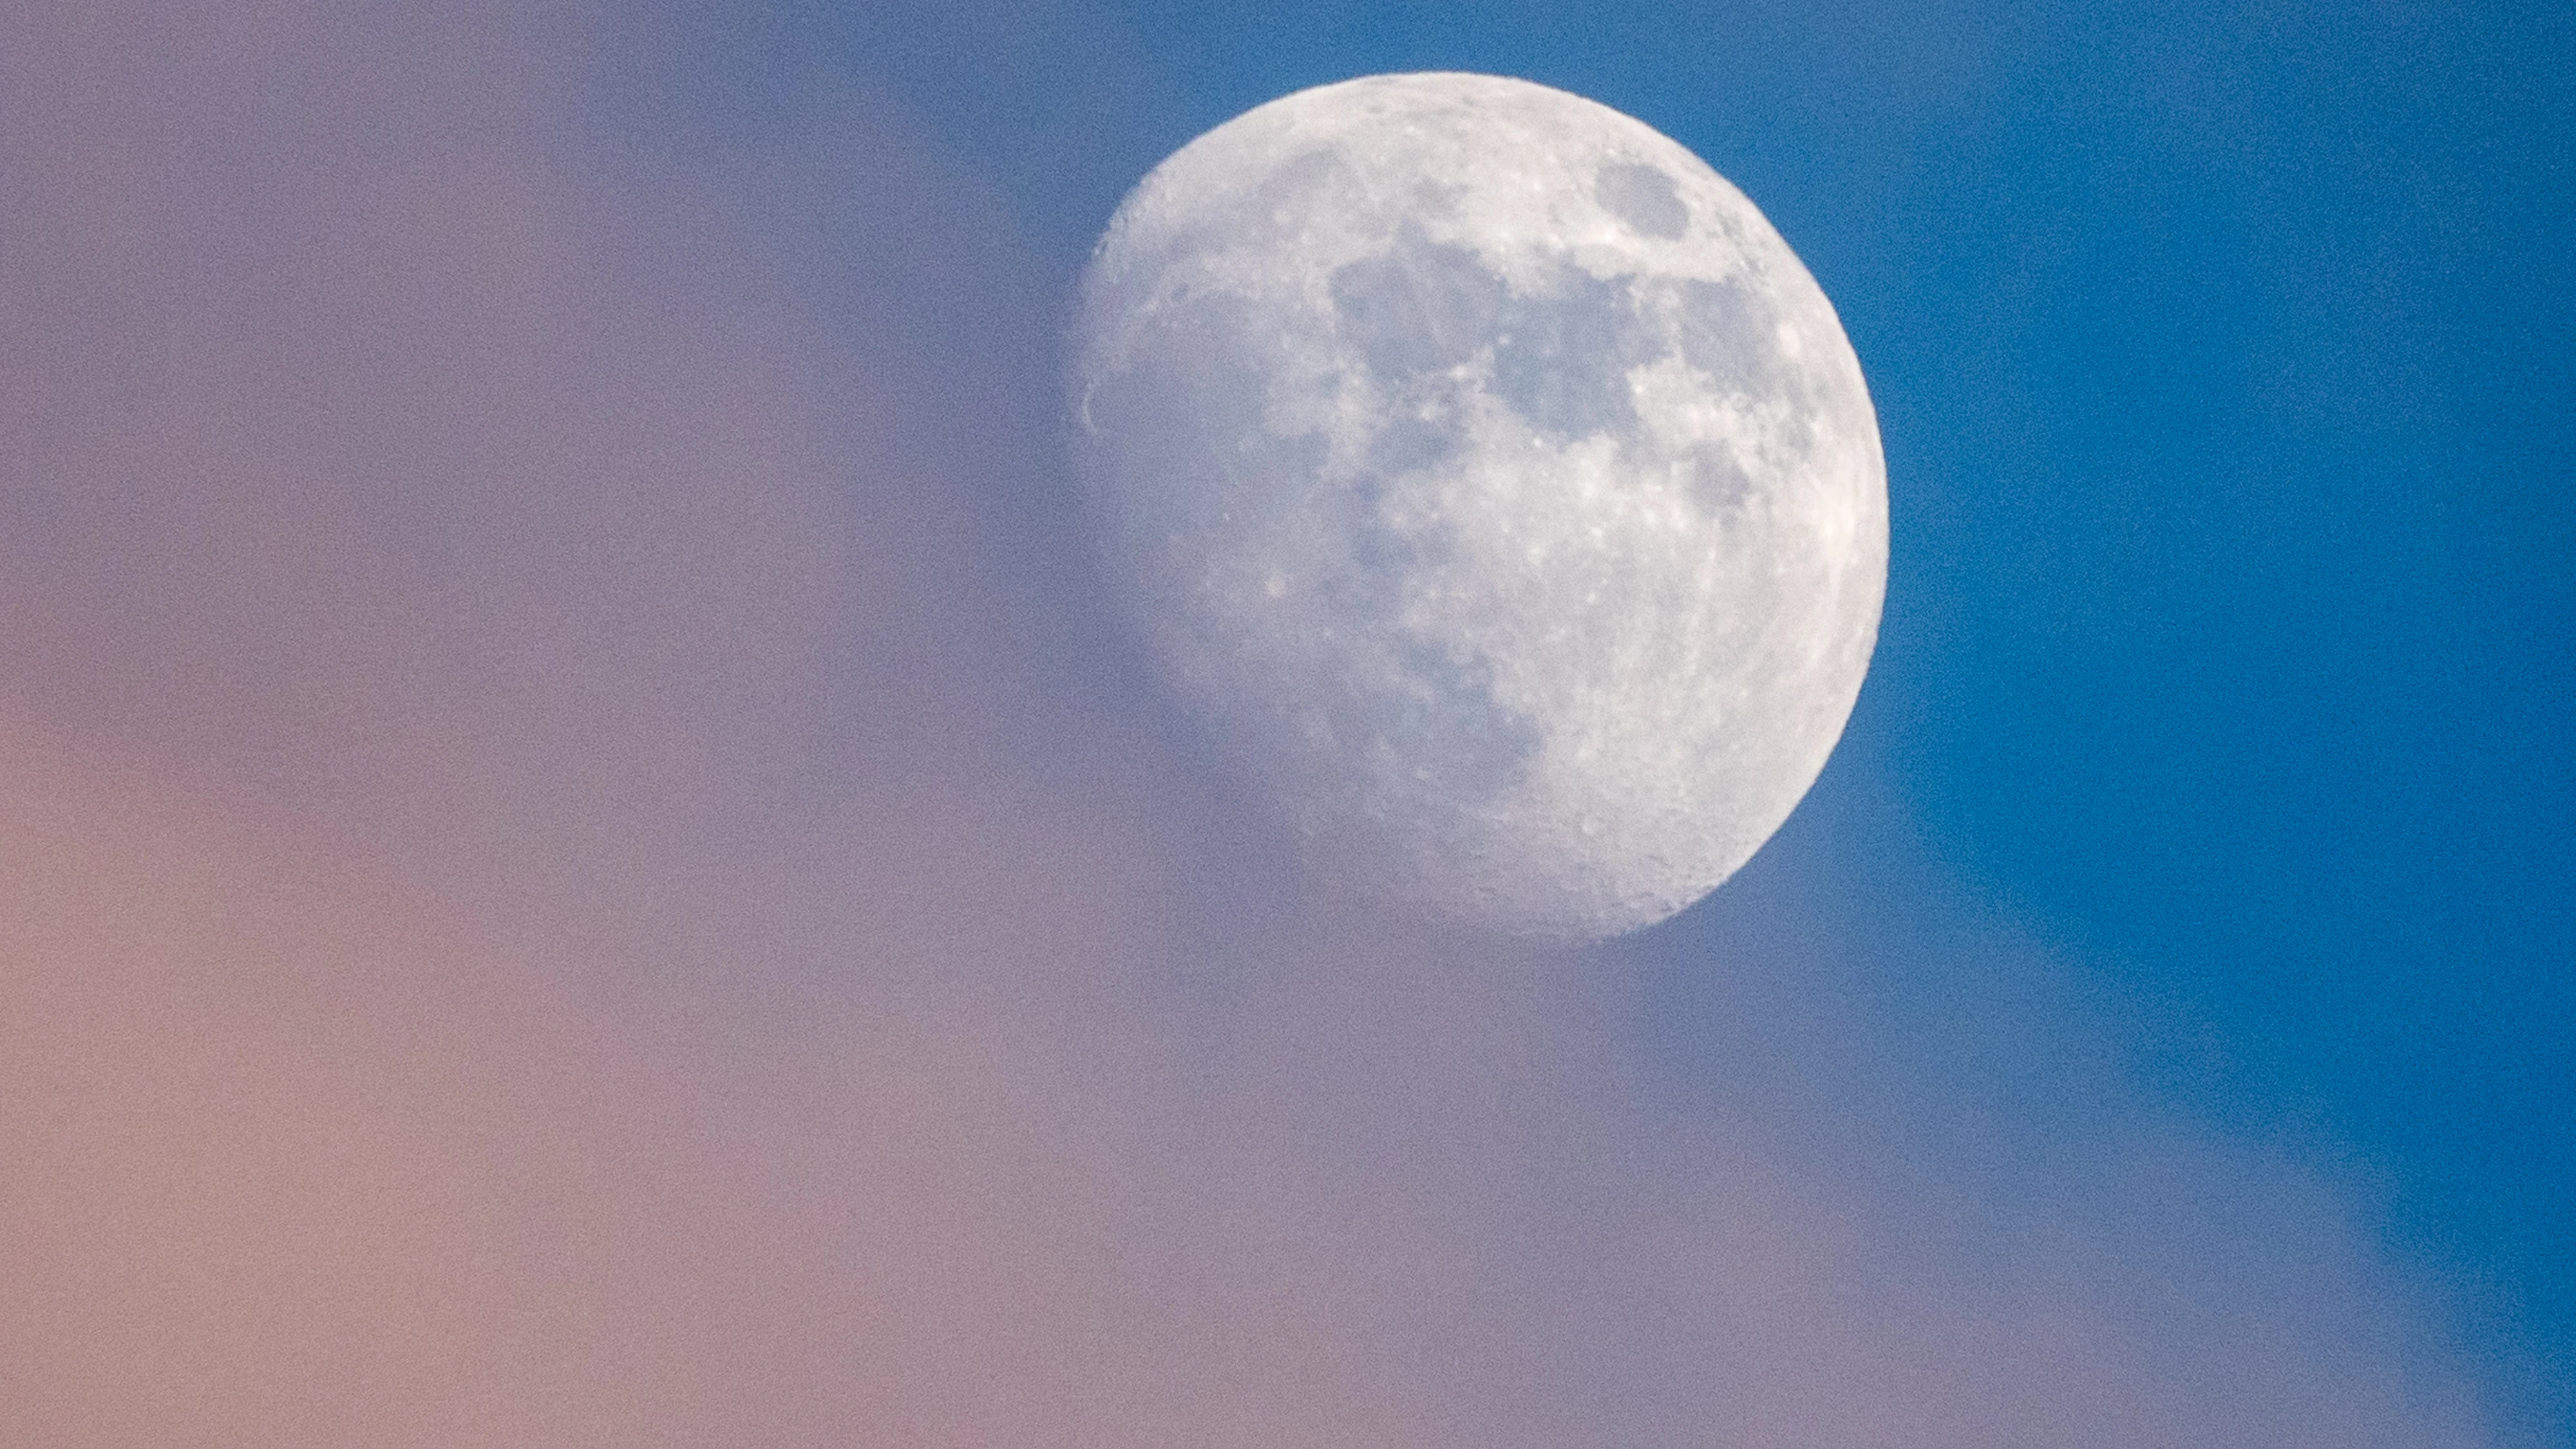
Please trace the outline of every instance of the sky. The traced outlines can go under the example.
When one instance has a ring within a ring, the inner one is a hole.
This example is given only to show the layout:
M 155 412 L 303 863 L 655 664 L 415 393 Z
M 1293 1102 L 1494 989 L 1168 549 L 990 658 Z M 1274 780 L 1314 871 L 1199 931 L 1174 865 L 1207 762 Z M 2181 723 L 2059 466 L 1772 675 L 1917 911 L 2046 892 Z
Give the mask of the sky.
M 2576 21 L 2550 6 L 1003 4 L 233 4 L 218 15 L 110 1 L 0 15 L 0 1438 L 50 1444 L 2544 1446 L 2576 1444 L 2576 747 L 2571 739 Z M 1877 659 L 1841 748 L 1783 833 L 1716 895 L 1656 929 L 1581 951 L 1466 937 L 1313 895 L 1121 632 L 1084 547 L 1060 438 L 1062 330 L 1088 248 L 1129 185 L 1201 130 L 1302 85 L 1419 68 L 1522 75 L 1617 106 L 1695 150 L 1763 207 L 1836 304 L 1869 380 L 1888 454 L 1892 574 Z

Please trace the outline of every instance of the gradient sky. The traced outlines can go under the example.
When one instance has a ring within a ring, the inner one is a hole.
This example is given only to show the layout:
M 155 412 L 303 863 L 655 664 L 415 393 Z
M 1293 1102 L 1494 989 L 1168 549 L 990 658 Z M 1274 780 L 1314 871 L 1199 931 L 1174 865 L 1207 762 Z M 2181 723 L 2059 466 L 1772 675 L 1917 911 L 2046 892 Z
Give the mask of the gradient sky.
M 0 1442 L 39 1444 L 2550 1446 L 2576 1442 L 2576 492 L 2566 487 L 2576 380 L 2576 21 L 2553 6 L 1006 4 L 242 4 L 214 13 L 110 2 L 0 14 L 0 1358 Z M 1309 898 L 1116 630 L 1082 547 L 1058 441 L 1060 329 L 1086 250 L 1127 187 L 1178 144 L 1275 94 L 1360 73 L 1433 67 L 1524 75 L 1625 109 L 1699 152 L 1769 214 L 1839 307 L 1881 410 L 1894 519 L 1889 611 L 1844 745 L 1784 833 L 1720 893 L 1663 927 L 1576 954 L 1458 939 Z

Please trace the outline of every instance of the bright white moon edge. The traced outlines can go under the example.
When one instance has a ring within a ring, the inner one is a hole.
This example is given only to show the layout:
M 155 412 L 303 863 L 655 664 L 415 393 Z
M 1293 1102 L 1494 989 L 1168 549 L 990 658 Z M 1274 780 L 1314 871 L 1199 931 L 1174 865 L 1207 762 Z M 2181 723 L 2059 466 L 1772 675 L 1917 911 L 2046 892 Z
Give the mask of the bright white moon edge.
M 1806 270 L 1751 202 L 1688 151 L 1640 122 L 1564 91 L 1492 76 L 1425 74 L 1363 78 L 1274 100 L 1204 135 L 1158 166 L 1121 206 L 1087 271 L 1073 343 L 1073 448 L 1109 571 L 1172 685 L 1294 830 L 1313 869 L 1332 882 L 1465 926 L 1561 940 L 1601 939 L 1663 919 L 1718 885 L 1758 849 L 1804 795 L 1842 732 L 1874 647 L 1888 557 L 1885 476 L 1874 412 L 1839 320 Z

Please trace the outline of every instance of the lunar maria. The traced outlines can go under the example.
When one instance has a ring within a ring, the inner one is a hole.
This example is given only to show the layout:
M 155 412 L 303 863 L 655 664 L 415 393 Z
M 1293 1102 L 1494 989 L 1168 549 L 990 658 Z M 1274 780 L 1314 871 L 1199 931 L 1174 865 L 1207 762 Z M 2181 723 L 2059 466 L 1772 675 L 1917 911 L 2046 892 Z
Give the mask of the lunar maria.
M 1563 91 L 1494 76 L 1422 74 L 1370 77 L 1286 96 L 1210 131 L 1155 168 L 1120 207 L 1085 274 L 1069 376 L 1072 449 L 1107 570 L 1166 678 L 1329 882 L 1462 926 L 1563 940 L 1603 938 L 1663 919 L 1723 882 L 1776 830 L 1817 776 L 1844 727 L 1873 650 L 1886 579 L 1887 503 L 1880 439 L 1857 360 L 1827 299 L 1775 230 L 1744 196 L 1684 148 L 1632 118 Z

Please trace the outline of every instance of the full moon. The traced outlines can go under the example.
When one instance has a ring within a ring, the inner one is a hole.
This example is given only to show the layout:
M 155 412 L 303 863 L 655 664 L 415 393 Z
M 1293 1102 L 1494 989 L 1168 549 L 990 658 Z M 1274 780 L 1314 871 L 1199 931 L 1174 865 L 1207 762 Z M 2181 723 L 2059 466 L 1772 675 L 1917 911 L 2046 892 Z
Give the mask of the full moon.
M 1873 650 L 1886 581 L 1887 503 L 1881 442 L 1858 362 L 1826 297 L 1776 231 L 1741 193 L 1674 140 L 1601 104 L 1529 82 L 1463 73 L 1375 76 L 1303 91 L 1257 108 L 1196 139 L 1153 170 L 1119 208 L 1084 277 L 1069 376 L 1073 452 L 1107 568 L 1166 678 L 1330 882 L 1457 925 L 1558 940 L 1602 939 L 1664 919 L 1722 883 L 1774 833 L 1819 774 L 1849 715 Z

